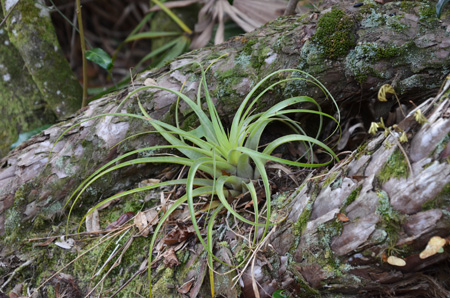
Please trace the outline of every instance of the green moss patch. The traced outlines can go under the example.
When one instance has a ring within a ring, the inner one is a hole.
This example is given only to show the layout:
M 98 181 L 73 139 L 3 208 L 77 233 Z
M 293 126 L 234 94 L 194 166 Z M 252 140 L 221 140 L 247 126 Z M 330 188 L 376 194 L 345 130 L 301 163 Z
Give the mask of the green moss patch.
M 351 48 L 353 48 L 356 44 L 356 40 L 354 34 L 354 20 L 350 17 L 346 16 L 344 11 L 339 9 L 333 8 L 332 11 L 324 15 L 318 22 L 316 33 L 313 38 L 313 41 L 323 47 L 324 54 L 330 59 L 336 59 L 345 56 Z
M 450 183 L 446 185 L 445 185 L 441 192 L 432 200 L 428 201 L 422 205 L 422 210 L 429 210 L 437 208 L 442 209 L 443 206 L 448 206 L 448 205 L 450 201 Z
M 311 215 L 314 200 L 311 200 L 305 207 L 302 213 L 297 221 L 294 225 L 294 235 L 296 236 L 300 236 L 306 227 L 307 224 Z
M 380 190 L 377 194 L 380 199 L 379 201 L 379 205 L 376 211 L 381 217 L 381 228 L 386 232 L 387 236 L 386 241 L 388 245 L 387 250 L 387 254 L 390 255 L 394 253 L 399 254 L 399 249 L 395 247 L 399 237 L 399 233 L 400 233 L 402 229 L 402 225 L 405 217 L 393 209 L 392 205 L 390 204 L 390 200 L 386 192 Z
M 341 207 L 341 212 L 343 212 L 343 210 L 357 199 L 359 195 L 362 188 L 362 186 L 360 186 L 353 190 L 347 198 L 342 208 Z
M 398 148 L 389 158 L 379 173 L 377 177 L 381 183 L 385 183 L 387 181 L 392 178 L 404 178 L 408 177 L 408 165 L 402 152 Z

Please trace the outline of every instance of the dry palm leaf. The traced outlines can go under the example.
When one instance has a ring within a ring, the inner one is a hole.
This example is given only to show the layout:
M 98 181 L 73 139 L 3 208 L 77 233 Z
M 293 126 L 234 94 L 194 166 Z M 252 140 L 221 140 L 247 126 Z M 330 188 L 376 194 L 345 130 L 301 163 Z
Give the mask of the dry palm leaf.
M 258 22 L 262 25 L 266 23 L 271 20 L 275 19 L 283 14 L 286 8 L 286 1 L 262 0 L 236 0 L 232 3 L 234 7 L 252 19 Z
M 232 5 L 226 0 L 186 0 L 184 1 L 173 1 L 165 2 L 164 5 L 169 8 L 178 8 L 202 2 L 203 6 L 199 13 L 197 23 L 195 26 L 195 32 L 198 34 L 194 38 L 191 44 L 191 48 L 200 48 L 205 46 L 211 39 L 214 27 L 217 23 L 218 26 L 214 40 L 215 45 L 224 42 L 225 23 L 231 18 L 235 23 L 245 31 L 249 32 L 282 15 L 286 7 L 286 1 L 282 0 L 235 0 Z M 160 6 L 155 6 L 150 9 L 150 11 L 160 10 Z
M 267 22 L 281 16 L 286 6 L 286 2 L 281 0 L 235 0 L 232 5 L 226 0 L 209 0 L 199 12 L 199 20 L 195 27 L 195 32 L 200 34 L 194 38 L 191 44 L 191 48 L 198 48 L 203 47 L 208 43 L 211 38 L 214 25 L 218 23 L 217 31 L 213 43 L 218 44 L 224 42 L 224 31 L 226 21 L 230 18 L 240 27 L 245 31 L 249 32 L 261 26 Z

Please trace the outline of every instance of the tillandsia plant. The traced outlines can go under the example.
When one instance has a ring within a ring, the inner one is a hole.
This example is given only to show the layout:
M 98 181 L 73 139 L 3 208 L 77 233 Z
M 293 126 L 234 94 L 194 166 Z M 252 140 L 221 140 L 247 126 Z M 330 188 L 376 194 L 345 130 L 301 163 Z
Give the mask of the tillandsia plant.
M 225 210 L 237 219 L 253 227 L 253 241 L 247 245 L 254 249 L 262 241 L 271 227 L 277 223 L 271 213 L 271 193 L 266 166 L 269 161 L 297 167 L 320 167 L 330 164 L 336 157 L 332 149 L 317 139 L 321 131 L 322 123 L 325 116 L 338 124 L 338 120 L 322 112 L 318 103 L 312 98 L 305 96 L 296 96 L 283 100 L 263 112 L 255 112 L 255 105 L 262 96 L 275 87 L 290 81 L 306 81 L 320 88 L 329 99 L 337 106 L 331 95 L 319 81 L 310 75 L 298 69 L 287 69 L 275 71 L 257 83 L 243 100 L 235 115 L 230 128 L 226 129 L 222 123 L 209 92 L 205 73 L 216 60 L 205 69 L 197 62 L 193 62 L 202 72 L 196 100 L 191 99 L 181 92 L 168 89 L 161 86 L 144 86 L 130 92 L 121 105 L 133 95 L 148 89 L 156 89 L 168 91 L 178 96 L 177 106 L 181 99 L 189 106 L 199 119 L 200 125 L 195 129 L 188 131 L 180 129 L 177 113 L 175 126 L 152 118 L 137 99 L 142 115 L 122 113 L 113 113 L 96 116 L 126 116 L 138 118 L 149 122 L 158 134 L 159 133 L 170 145 L 146 147 L 129 152 L 107 163 L 82 182 L 72 195 L 66 205 L 71 203 L 70 214 L 85 190 L 98 179 L 110 172 L 128 166 L 146 163 L 169 163 L 182 165 L 189 168 L 187 177 L 136 188 L 115 195 L 99 203 L 86 214 L 80 223 L 97 208 L 115 199 L 135 193 L 170 185 L 186 185 L 186 194 L 176 200 L 166 212 L 162 215 L 150 241 L 149 264 L 151 264 L 152 252 L 160 230 L 164 223 L 175 210 L 183 204 L 188 204 L 189 212 L 196 235 L 208 254 L 208 263 L 210 270 L 211 291 L 214 298 L 214 282 L 213 263 L 214 259 L 223 264 L 230 266 L 232 270 L 243 265 L 251 257 L 251 250 L 243 262 L 237 265 L 225 263 L 214 255 L 213 250 L 212 232 L 215 219 L 221 210 Z M 331 157 L 328 162 L 315 164 L 306 162 L 292 161 L 270 155 L 276 148 L 287 142 L 304 142 L 312 155 L 313 146 L 318 146 Z M 197 220 L 194 202 L 197 197 L 209 195 L 211 200 L 218 199 L 216 206 L 209 216 L 206 240 L 202 236 Z M 262 134 L 268 125 L 279 120 L 289 126 L 294 133 L 282 136 L 273 141 L 263 149 L 259 148 Z M 310 113 L 318 116 L 319 128 L 316 137 L 307 136 L 299 124 L 286 116 L 293 113 Z M 247 219 L 235 210 L 230 202 L 245 192 L 250 195 L 254 210 L 254 221 Z M 160 150 L 177 149 L 183 156 L 168 155 L 144 157 L 126 160 L 136 154 Z M 264 206 L 260 209 L 255 183 L 262 183 L 265 196 Z M 292 72 L 291 76 L 270 84 L 269 80 L 284 72 Z M 315 110 L 310 109 L 294 108 L 298 104 L 305 104 L 316 106 Z M 151 265 L 148 271 L 149 286 L 151 294 Z M 270 85 L 263 89 L 263 84 Z

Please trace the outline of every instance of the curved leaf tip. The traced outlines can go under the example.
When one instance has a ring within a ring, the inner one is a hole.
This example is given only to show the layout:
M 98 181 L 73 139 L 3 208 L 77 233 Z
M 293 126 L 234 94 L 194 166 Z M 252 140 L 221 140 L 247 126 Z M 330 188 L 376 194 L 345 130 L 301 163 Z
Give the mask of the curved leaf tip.
M 448 3 L 450 0 L 439 0 L 436 5 L 436 14 L 437 18 L 440 18 L 444 5 Z

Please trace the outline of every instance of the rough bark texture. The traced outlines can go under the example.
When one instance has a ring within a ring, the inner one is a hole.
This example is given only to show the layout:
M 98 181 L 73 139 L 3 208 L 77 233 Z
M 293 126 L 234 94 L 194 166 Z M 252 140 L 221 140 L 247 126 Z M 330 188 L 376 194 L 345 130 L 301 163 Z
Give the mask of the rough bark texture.
M 0 130 L 4 136 L 0 146 L 0 157 L 5 156 L 11 144 L 15 142 L 19 133 L 26 132 L 44 125 L 55 123 L 56 119 L 66 118 L 78 110 L 81 106 L 81 88 L 61 50 L 49 15 L 49 9 L 40 1 L 1 1 L 2 9 L 7 18 L 5 24 L 0 30 L 1 45 L 0 60 L 0 91 L 0 108 L 2 112 L 2 120 L 0 120 Z
M 448 205 L 450 181 L 450 166 L 448 162 L 448 138 L 450 129 L 448 92 L 429 117 L 429 123 L 422 126 L 415 124 L 411 113 L 399 126 L 405 128 L 412 137 L 410 143 L 399 146 L 399 134 L 386 136 L 380 135 L 335 167 L 325 176 L 304 183 L 288 206 L 289 214 L 287 222 L 272 238 L 272 243 L 281 263 L 286 256 L 293 256 L 283 270 L 276 273 L 273 279 L 265 277 L 258 281 L 269 288 L 271 283 L 277 288 L 294 287 L 293 293 L 312 293 L 326 284 L 326 295 L 333 293 L 348 293 L 356 297 L 376 295 L 384 296 L 391 295 L 418 297 L 446 297 L 450 294 L 446 283 L 440 280 L 447 267 L 448 256 L 445 252 L 422 260 L 419 255 L 432 236 L 448 237 Z M 406 266 L 392 266 L 385 262 L 390 255 L 405 259 Z M 295 279 L 306 281 L 308 285 L 295 288 Z M 441 264 L 424 275 L 421 270 L 435 264 Z M 339 213 L 344 213 L 349 220 L 340 218 Z M 402 148 L 409 157 L 406 161 Z
M 199 79 L 196 68 L 191 65 L 176 69 L 195 60 L 206 66 L 217 57 L 230 53 L 211 67 L 207 80 L 225 123 L 229 122 L 241 100 L 256 82 L 271 72 L 283 68 L 299 68 L 319 78 L 335 97 L 343 110 L 357 110 L 366 121 L 385 114 L 375 105 L 367 107 L 380 86 L 387 83 L 394 85 L 401 99 L 419 101 L 439 87 L 450 64 L 450 22 L 448 16 L 440 22 L 427 13 L 434 5 L 427 2 L 393 2 L 382 6 L 370 4 L 357 9 L 347 3 L 319 14 L 281 18 L 256 31 L 213 48 L 197 50 L 183 56 L 161 69 L 140 74 L 133 86 L 92 103 L 73 118 L 48 129 L 12 152 L 0 162 L 0 230 L 3 236 L 0 259 L 7 267 L 0 269 L 5 273 L 15 273 L 2 290 L 9 289 L 25 280 L 31 280 L 29 287 L 34 288 L 49 275 L 48 268 L 55 270 L 74 256 L 74 251 L 67 253 L 56 247 L 49 249 L 34 248 L 25 240 L 37 235 L 47 235 L 54 224 L 53 234 L 64 234 L 64 227 L 56 225 L 65 219 L 63 207 L 68 197 L 82 180 L 104 163 L 121 154 L 141 147 L 161 143 L 161 139 L 151 134 L 130 139 L 118 146 L 112 147 L 127 137 L 148 129 L 138 120 L 108 117 L 89 120 L 74 128 L 58 141 L 49 159 L 50 150 L 63 131 L 72 125 L 96 115 L 115 111 L 122 98 L 148 78 L 154 78 L 160 86 L 178 90 L 185 81 L 184 92 L 189 95 L 195 94 Z M 445 155 L 450 125 L 448 118 L 448 97 L 441 97 L 445 101 L 422 128 L 408 119 L 404 127 L 413 137 L 410 145 L 405 145 L 412 168 L 412 175 L 393 136 L 376 138 L 329 172 L 323 179 L 307 180 L 285 200 L 280 196 L 280 210 L 287 206 L 288 218 L 272 232 L 268 246 L 253 265 L 254 276 L 262 288 L 260 295 L 265 298 L 276 289 L 287 289 L 291 295 L 315 296 L 319 289 L 323 296 L 339 294 L 360 297 L 367 294 L 383 295 L 384 291 L 398 295 L 416 288 L 425 293 L 431 289 L 443 296 L 448 292 L 433 277 L 412 273 L 446 259 L 445 252 L 421 261 L 417 256 L 432 235 L 448 236 L 448 199 L 450 168 Z M 176 297 L 178 287 L 193 277 L 194 281 L 190 294 L 194 291 L 201 297 L 208 295 L 207 286 L 201 287 L 206 271 L 201 247 L 179 254 L 182 265 L 173 269 L 160 266 L 155 277 L 155 297 Z M 74 215 L 72 225 L 98 200 L 129 188 L 136 183 L 159 174 L 160 167 L 136 166 L 112 173 L 88 189 Z M 167 92 L 149 91 L 139 95 L 150 116 L 172 122 L 175 97 Z M 324 98 L 317 98 L 317 89 L 307 84 L 288 83 L 261 100 L 260 107 L 270 106 L 282 98 L 294 95 L 309 95 L 316 98 L 327 111 L 332 107 Z M 58 277 L 61 282 L 78 284 L 86 295 L 92 268 L 84 260 L 69 271 L 74 277 Z M 135 240 L 129 252 L 137 261 L 122 264 L 127 272 L 119 284 L 138 271 L 148 243 L 140 237 Z M 231 290 L 229 274 L 216 279 L 218 292 L 233 298 L 240 290 Z M 107 221 L 119 213 L 139 209 L 143 197 L 132 198 L 102 221 Z M 381 257 L 395 255 L 407 259 L 407 266 L 400 268 L 387 265 Z M 195 127 L 195 118 L 182 106 L 183 127 Z M 244 297 L 252 297 L 251 279 L 245 274 L 242 279 Z M 231 258 L 240 252 L 234 248 L 216 248 L 222 258 Z M 120 110 L 139 113 L 134 95 Z M 45 296 L 63 286 L 54 281 L 39 293 Z M 335 213 L 341 211 L 351 220 L 344 222 L 335 219 Z M 104 286 L 114 286 L 114 280 L 109 277 Z M 141 287 L 146 277 L 137 277 Z M 33 270 L 18 267 L 24 263 Z
M 17 140 L 19 133 L 29 131 L 49 123 L 55 123 L 56 118 L 52 111 L 47 108 L 43 97 L 31 76 L 28 72 L 24 71 L 25 67 L 21 56 L 10 40 L 8 33 L 5 29 L 0 29 L 0 67 L 0 112 L 2 116 L 0 119 L 0 135 L 1 139 L 0 146 L 0 157 L 5 157 L 10 150 L 10 145 Z M 3 11 L 0 9 L 0 15 L 3 19 Z

